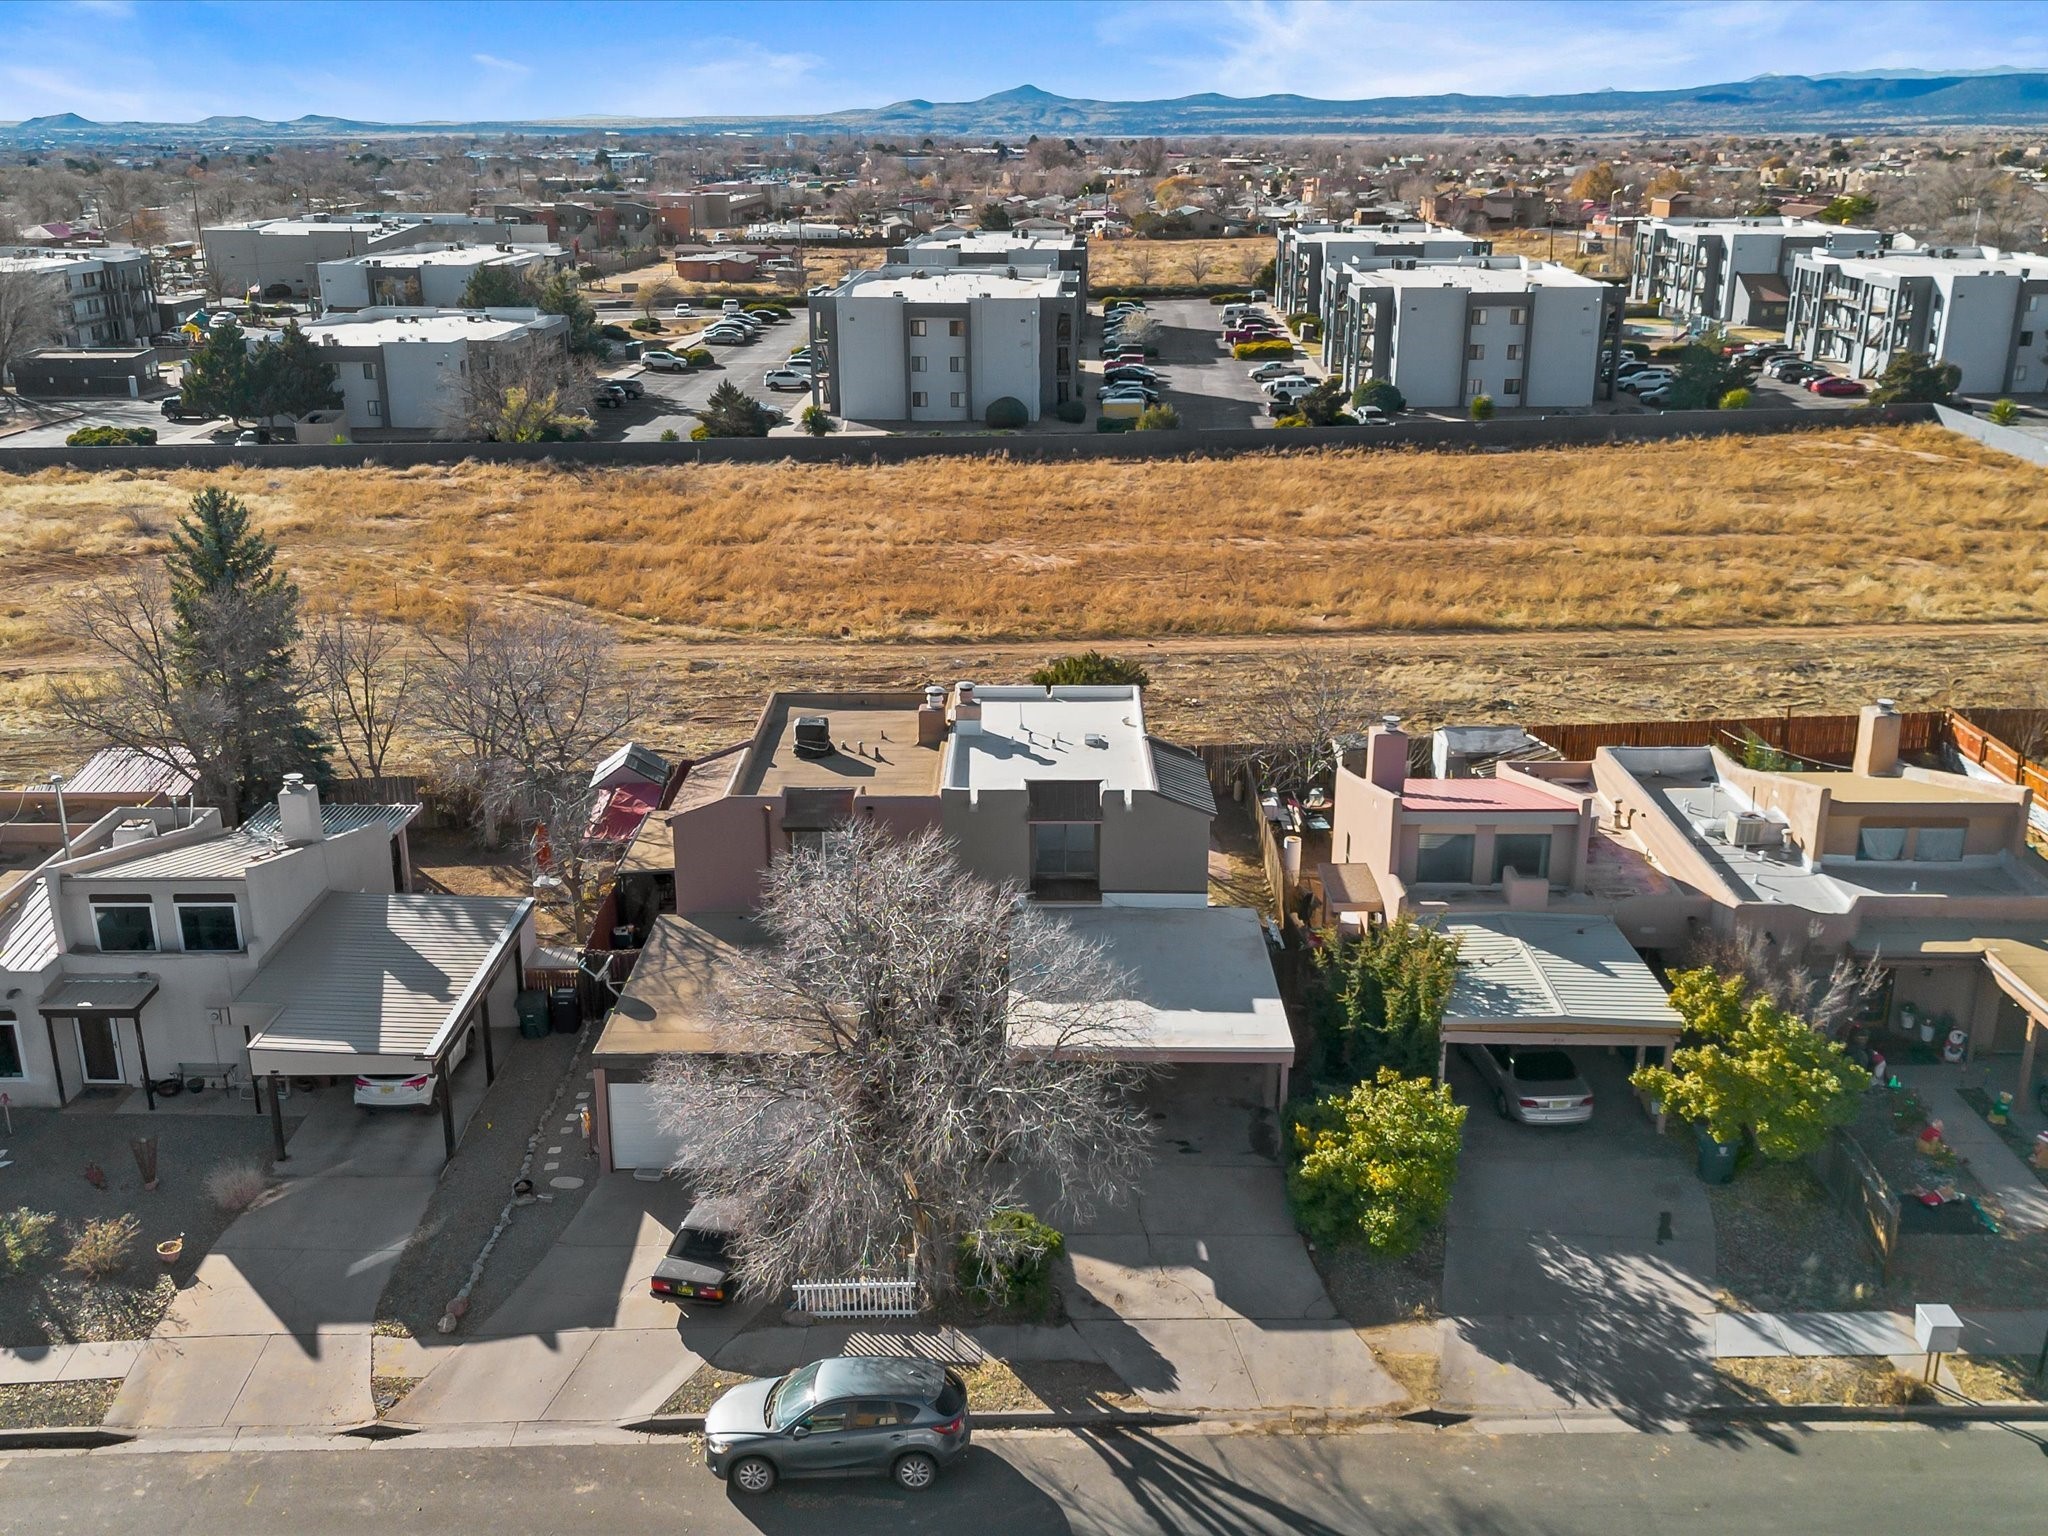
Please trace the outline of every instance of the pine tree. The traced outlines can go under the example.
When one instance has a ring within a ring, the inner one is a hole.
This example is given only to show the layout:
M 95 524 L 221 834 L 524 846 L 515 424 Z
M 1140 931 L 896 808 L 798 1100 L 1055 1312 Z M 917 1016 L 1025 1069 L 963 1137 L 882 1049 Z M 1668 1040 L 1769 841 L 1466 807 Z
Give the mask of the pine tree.
M 767 435 L 770 422 L 761 404 L 728 381 L 716 387 L 699 413 L 705 435 L 712 437 L 761 437 Z
M 565 270 L 557 270 L 543 282 L 533 301 L 541 313 L 565 316 L 569 325 L 568 346 L 572 353 L 580 356 L 601 354 L 606 348 L 599 331 L 594 307 L 578 288 L 575 274 Z
M 468 280 L 461 298 L 461 306 L 467 309 L 480 309 L 533 306 L 535 302 L 535 292 L 522 273 L 506 266 L 494 265 L 479 268 Z
M 313 411 L 341 408 L 343 401 L 336 367 L 295 323 L 288 323 L 280 337 L 259 346 L 251 360 L 251 382 L 257 416 L 299 418 Z
M 181 394 L 186 407 L 239 422 L 256 414 L 253 365 L 242 328 L 232 323 L 210 329 L 206 339 L 186 363 L 181 380 Z
M 231 815 L 272 789 L 285 772 L 323 773 L 327 749 L 305 711 L 303 673 L 296 654 L 301 634 L 298 589 L 275 565 L 276 546 L 252 527 L 246 504 L 225 491 L 210 487 L 197 492 L 171 536 L 172 548 L 165 561 L 174 623 L 172 654 L 183 688 L 208 700 L 218 738 L 219 783 L 208 786 Z

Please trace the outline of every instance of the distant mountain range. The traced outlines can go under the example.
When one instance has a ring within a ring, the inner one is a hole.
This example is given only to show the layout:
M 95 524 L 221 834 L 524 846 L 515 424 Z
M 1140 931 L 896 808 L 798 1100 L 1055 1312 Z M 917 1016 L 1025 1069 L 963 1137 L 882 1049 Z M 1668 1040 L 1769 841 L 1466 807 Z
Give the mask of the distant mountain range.
M 580 118 L 393 124 L 311 115 L 283 123 L 223 115 L 192 123 L 96 123 L 69 112 L 0 126 L 0 142 L 75 144 L 325 139 L 406 136 L 586 135 L 606 128 L 641 136 L 843 134 L 897 140 L 1019 138 L 1033 134 L 1069 137 L 1535 134 L 1738 132 L 1875 132 L 2048 123 L 2048 70 L 2012 69 L 1966 72 L 1901 71 L 1830 76 L 1766 75 L 1739 82 L 1663 91 L 1612 90 L 1553 96 L 1442 95 L 1329 101 L 1287 94 L 1244 98 L 1208 93 L 1158 101 L 1122 102 L 1065 98 L 1028 85 L 959 104 L 909 100 L 878 108 L 817 115 L 704 118 Z

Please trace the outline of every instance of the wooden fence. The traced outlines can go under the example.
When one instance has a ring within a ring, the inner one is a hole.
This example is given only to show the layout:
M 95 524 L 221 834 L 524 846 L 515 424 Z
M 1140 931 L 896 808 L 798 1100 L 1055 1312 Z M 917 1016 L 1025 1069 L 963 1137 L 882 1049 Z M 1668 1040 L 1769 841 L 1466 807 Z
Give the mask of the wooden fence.
M 813 1317 L 837 1319 L 912 1317 L 918 1313 L 917 1281 L 911 1279 L 852 1279 L 832 1282 L 801 1282 L 792 1284 L 796 1310 Z
M 1848 1217 L 1877 1260 L 1887 1281 L 1899 1242 L 1901 1201 L 1868 1157 L 1852 1139 L 1839 1130 L 1831 1134 L 1825 1146 L 1807 1159 L 1808 1165 L 1836 1205 Z
M 1531 734 L 1556 748 L 1568 761 L 1589 760 L 1600 747 L 1693 747 L 1715 745 L 1733 754 L 1751 734 L 1781 752 L 1820 764 L 1846 766 L 1853 757 L 1859 720 L 1856 714 L 1797 715 L 1790 713 L 1744 717 L 1712 717 L 1684 720 L 1539 724 L 1527 727 Z M 1908 754 L 1933 750 L 1947 743 L 1947 716 L 1942 711 L 1914 711 L 1901 713 L 1900 752 Z
M 2031 758 L 2026 749 L 2048 734 L 2048 712 L 2023 709 L 1972 709 L 1966 715 L 1951 711 L 1945 720 L 1950 742 L 1957 754 L 2001 781 L 2030 788 L 2038 801 L 2048 797 L 2048 765 Z

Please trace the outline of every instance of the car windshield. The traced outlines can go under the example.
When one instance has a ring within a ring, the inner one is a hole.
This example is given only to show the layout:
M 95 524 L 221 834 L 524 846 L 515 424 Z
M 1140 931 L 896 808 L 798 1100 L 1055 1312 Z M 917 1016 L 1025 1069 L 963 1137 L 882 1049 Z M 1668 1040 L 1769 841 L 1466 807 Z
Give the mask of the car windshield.
M 817 1363 L 812 1363 L 782 1378 L 771 1389 L 765 1402 L 763 1421 L 778 1431 L 786 1429 L 809 1411 L 815 1396 L 815 1385 L 819 1367 Z
M 1537 1051 L 1516 1054 L 1513 1059 L 1513 1074 L 1518 1081 L 1544 1083 L 1549 1082 L 1564 1082 L 1574 1079 L 1577 1075 L 1571 1059 L 1560 1051 Z

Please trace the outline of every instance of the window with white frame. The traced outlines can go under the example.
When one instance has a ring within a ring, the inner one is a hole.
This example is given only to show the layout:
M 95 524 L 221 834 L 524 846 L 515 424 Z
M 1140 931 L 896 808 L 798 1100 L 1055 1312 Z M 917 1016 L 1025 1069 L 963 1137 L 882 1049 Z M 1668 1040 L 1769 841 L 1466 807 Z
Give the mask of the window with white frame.
M 1520 360 L 1522 353 L 1522 346 L 1518 344 L 1509 344 L 1506 349 L 1506 356 L 1509 361 Z
M 147 896 L 94 897 L 91 902 L 98 948 L 103 952 L 152 952 L 159 949 L 153 904 Z
M 382 419 L 382 404 L 381 400 L 373 398 L 367 402 L 367 415 L 374 420 Z
M 1440 833 L 1424 832 L 1419 835 L 1415 874 L 1415 884 L 1471 883 L 1473 875 L 1476 837 L 1471 833 Z
M 377 377 L 377 363 L 365 361 L 362 365 L 362 377 L 368 381 L 374 381 Z
M 19 1079 L 26 1075 L 18 1023 L 12 1010 L 0 1010 L 0 1079 Z
M 910 324 L 910 335 L 922 337 L 926 334 L 926 321 L 922 319 L 913 319 Z
M 1472 321 L 1473 325 L 1484 325 L 1488 319 L 1488 311 L 1483 308 L 1474 311 Z
M 948 320 L 948 335 L 956 337 L 964 335 L 964 322 L 958 319 Z
M 956 373 L 962 372 L 964 359 L 958 355 L 954 355 L 949 358 L 949 371 Z
M 915 408 L 920 408 L 927 405 L 927 396 L 925 392 L 918 391 L 911 394 L 911 405 Z
M 181 948 L 187 951 L 239 951 L 245 948 L 241 933 L 237 906 L 232 897 L 219 895 L 175 895 L 174 902 L 178 917 Z
M 1510 378 L 1503 381 L 1502 388 L 1502 394 L 1509 396 L 1520 396 L 1523 382 L 1518 378 Z
M 1512 308 L 1509 312 L 1509 320 L 1511 324 L 1520 325 L 1524 323 L 1524 310 L 1520 308 Z
M 961 392 L 955 391 L 950 393 L 950 398 L 949 403 L 951 407 L 960 407 L 963 403 L 963 396 Z
M 1480 343 L 1470 343 L 1468 347 L 1468 360 L 1483 360 L 1485 356 L 1485 346 Z
M 912 373 L 920 373 L 926 370 L 927 359 L 921 355 L 913 355 L 910 360 Z

